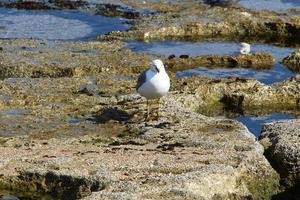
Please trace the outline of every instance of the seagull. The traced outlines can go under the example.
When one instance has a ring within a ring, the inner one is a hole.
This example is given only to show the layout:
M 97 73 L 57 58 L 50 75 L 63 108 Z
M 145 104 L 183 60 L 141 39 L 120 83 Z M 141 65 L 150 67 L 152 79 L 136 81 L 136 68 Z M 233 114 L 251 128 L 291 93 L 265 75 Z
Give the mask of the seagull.
M 150 109 L 149 100 L 152 99 L 158 99 L 158 106 L 157 117 L 159 117 L 159 108 L 160 98 L 168 93 L 170 86 L 170 79 L 167 73 L 166 72 L 164 65 L 162 61 L 158 59 L 152 61 L 150 69 L 146 70 L 139 75 L 136 87 L 136 89 L 139 94 L 147 99 L 147 119 L 149 119 L 149 113 Z
M 240 53 L 244 55 L 247 54 L 251 53 L 250 52 L 250 44 L 246 43 L 242 42 L 244 43 L 240 43 Z

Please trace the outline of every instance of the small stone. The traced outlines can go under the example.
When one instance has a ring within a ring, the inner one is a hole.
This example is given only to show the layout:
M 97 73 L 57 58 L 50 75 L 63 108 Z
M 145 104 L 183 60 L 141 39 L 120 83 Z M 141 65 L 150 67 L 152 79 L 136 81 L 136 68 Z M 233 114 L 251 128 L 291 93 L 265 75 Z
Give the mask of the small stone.
M 189 55 L 180 55 L 179 58 L 184 59 L 190 58 L 189 57 Z
M 175 58 L 176 57 L 175 54 L 171 54 L 168 58 L 169 60 Z

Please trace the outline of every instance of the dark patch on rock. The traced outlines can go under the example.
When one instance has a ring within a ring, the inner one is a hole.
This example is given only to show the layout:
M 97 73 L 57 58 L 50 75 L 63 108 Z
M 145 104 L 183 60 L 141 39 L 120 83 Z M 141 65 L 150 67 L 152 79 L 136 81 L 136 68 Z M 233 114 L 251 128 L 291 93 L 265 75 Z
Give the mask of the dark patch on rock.
M 114 120 L 120 122 L 124 121 L 128 121 L 132 116 L 125 111 L 118 109 L 120 108 L 112 107 L 109 107 L 102 109 L 98 115 L 97 113 L 94 117 L 96 118 L 92 121 L 95 121 L 97 123 L 106 123 L 111 120 Z
M 294 187 L 290 188 L 284 190 L 278 194 L 272 197 L 272 200 L 299 200 L 300 198 L 300 189 L 299 191 L 300 185 L 300 180 L 298 180 L 295 185 Z
M 173 151 L 175 147 L 184 147 L 184 144 L 177 142 L 173 143 L 168 143 L 162 144 L 158 146 L 157 147 L 157 148 L 162 150 L 163 151 Z
M 170 68 L 171 71 L 176 71 L 181 70 L 188 69 L 202 65 L 208 67 L 239 67 L 257 69 L 270 69 L 275 63 L 275 59 L 270 52 L 256 52 L 255 53 L 244 55 L 230 56 L 226 55 L 222 56 L 218 55 L 209 55 L 190 57 L 186 56 L 182 56 L 178 58 L 176 57 L 169 59 L 165 61 L 166 65 Z
M 300 71 L 300 51 L 299 49 L 295 51 L 286 57 L 281 61 L 282 64 L 288 67 L 291 71 L 299 73 Z
M 135 19 L 140 17 L 140 13 L 136 11 L 133 9 L 128 8 L 120 6 L 121 5 L 109 4 L 101 4 L 97 6 L 96 16 L 97 15 L 99 15 L 113 17 L 122 17 L 130 19 Z
M 106 186 L 105 182 L 102 183 L 97 180 L 87 179 L 83 177 L 74 177 L 70 175 L 62 175 L 49 171 L 44 173 L 36 172 L 29 172 L 25 171 L 20 173 L 17 177 L 14 177 L 11 181 L 19 188 L 9 188 L 17 191 L 34 191 L 41 194 L 50 194 L 56 199 L 69 200 L 73 200 L 85 197 L 91 194 L 92 192 L 97 191 L 104 189 Z
M 89 96 L 93 96 L 95 94 L 89 90 L 89 89 L 85 87 L 83 88 L 77 92 L 75 93 L 78 94 L 85 94 Z
M 21 9 L 34 10 L 38 10 L 53 9 L 52 7 L 43 2 L 29 1 L 16 1 L 18 2 L 3 3 L 2 2 L 1 7 L 12 8 Z
M 169 56 L 168 59 L 172 59 L 176 57 L 177 56 L 173 54 Z
M 300 28 L 296 25 L 292 23 L 288 22 L 281 21 L 278 21 L 274 22 L 267 22 L 265 23 L 266 27 L 270 29 L 272 31 L 277 32 L 277 34 L 286 35 L 295 36 L 300 34 Z
M 237 58 L 236 60 L 234 57 L 229 57 L 228 60 L 229 67 L 230 66 L 234 67 L 238 66 L 239 62 L 238 64 Z
M 32 72 L 31 77 L 34 78 L 51 77 L 72 77 L 73 75 L 73 69 L 69 68 L 56 68 L 58 69 L 54 72 L 49 72 L 41 70 L 36 70 Z
M 211 6 L 216 6 L 227 7 L 232 6 L 236 4 L 237 4 L 238 0 L 206 0 L 202 1 L 206 4 L 207 4 Z
M 153 127 L 157 128 L 165 128 L 170 126 L 172 124 L 169 122 L 161 122 L 163 123 L 159 123 Z
M 82 7 L 88 4 L 86 3 L 88 2 L 81 0 L 74 0 L 76 1 L 68 0 L 49 0 L 49 3 L 53 3 L 56 6 L 61 9 L 79 9 L 77 8 Z
M 189 57 L 189 55 L 180 55 L 179 58 L 184 59 L 188 59 Z
M 68 0 L 50 0 L 47 2 L 32 1 L 28 1 L 20 0 L 21 1 L 12 2 L 0 3 L 1 8 L 2 7 L 11 8 L 21 9 L 32 10 L 40 10 L 59 9 L 77 9 L 86 5 L 87 5 L 87 2 L 82 0 L 74 0 L 76 1 Z

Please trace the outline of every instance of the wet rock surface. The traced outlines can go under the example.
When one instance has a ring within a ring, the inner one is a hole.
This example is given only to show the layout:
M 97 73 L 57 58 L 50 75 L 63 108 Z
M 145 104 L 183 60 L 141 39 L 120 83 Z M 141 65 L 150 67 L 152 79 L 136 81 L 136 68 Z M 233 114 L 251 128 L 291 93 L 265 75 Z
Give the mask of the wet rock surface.
M 259 12 L 243 8 L 211 6 L 193 2 L 171 1 L 129 1 L 88 1 L 75 1 L 79 5 L 67 6 L 68 1 L 52 1 L 45 4 L 33 3 L 31 8 L 47 5 L 55 5 L 61 8 L 79 8 L 96 14 L 98 4 L 113 6 L 103 6 L 98 10 L 99 14 L 131 18 L 133 27 L 128 31 L 116 31 L 106 35 L 99 36 L 100 41 L 88 42 L 69 42 L 25 39 L 0 40 L 0 134 L 0 188 L 4 190 L 14 190 L 17 194 L 25 191 L 50 194 L 57 199 L 238 199 L 269 199 L 279 191 L 279 177 L 263 155 L 263 148 L 245 126 L 236 121 L 209 117 L 199 114 L 200 111 L 217 113 L 225 110 L 262 112 L 272 110 L 293 109 L 299 107 L 299 78 L 291 78 L 279 83 L 265 85 L 256 80 L 234 77 L 226 79 L 195 76 L 177 79 L 175 71 L 186 63 L 192 65 L 197 62 L 215 64 L 233 63 L 234 66 L 257 67 L 262 63 L 274 63 L 272 55 L 259 53 L 236 57 L 198 57 L 194 58 L 184 55 L 170 59 L 146 53 L 136 53 L 124 47 L 124 41 L 131 39 L 149 40 L 154 39 L 199 39 L 209 37 L 237 40 L 241 38 L 251 41 L 275 41 L 286 44 L 298 34 L 299 18 L 266 11 Z M 170 94 L 162 99 L 160 119 L 146 122 L 144 118 L 146 106 L 145 100 L 135 93 L 135 81 L 139 73 L 149 67 L 149 61 L 158 57 L 167 63 L 172 85 Z M 135 9 L 155 10 L 160 11 L 152 15 L 136 14 Z M 127 6 L 134 9 L 126 14 Z M 18 5 L 28 4 L 20 1 Z
M 286 81 L 269 85 L 263 84 L 254 79 L 233 77 L 226 79 L 201 78 L 201 76 L 192 77 L 182 78 L 175 87 L 180 87 L 182 91 L 188 92 L 192 96 L 186 96 L 180 100 L 184 104 L 203 113 L 209 114 L 209 112 L 218 113 L 224 110 L 237 112 L 242 111 L 246 112 L 250 110 L 254 112 L 256 111 L 261 112 L 268 110 L 278 111 L 283 110 L 294 109 L 299 106 L 299 80 L 295 78 L 287 79 Z
M 267 199 L 276 192 L 278 187 L 278 177 L 263 156 L 262 148 L 244 126 L 234 121 L 210 118 L 194 113 L 197 109 L 193 105 L 189 105 L 184 99 L 194 102 L 199 94 L 195 88 L 214 80 L 199 76 L 176 80 L 174 73 L 170 72 L 173 84 L 171 94 L 164 98 L 161 110 L 163 117 L 158 121 L 144 122 L 145 101 L 135 94 L 135 76 L 147 67 L 151 56 L 144 54 L 135 54 L 123 48 L 120 42 L 60 43 L 53 45 L 36 40 L 12 40 L 3 42 L 4 51 L 2 63 L 11 62 L 11 66 L 24 66 L 23 72 L 18 68 L 1 82 L 1 126 L 3 161 L 1 167 L 3 174 L 1 180 L 2 187 L 23 190 L 46 192 L 62 197 L 73 190 L 73 198 L 103 198 L 114 199 L 124 196 L 130 198 L 183 198 L 181 197 L 212 199 L 217 197 L 224 198 L 241 198 Z M 48 72 L 44 79 L 40 73 L 34 72 L 35 68 L 30 63 L 10 59 L 16 52 L 12 49 L 17 49 L 20 56 L 24 54 L 40 61 L 36 68 Z M 73 69 L 73 73 L 58 76 L 52 75 L 56 68 L 45 64 L 57 60 L 57 67 Z M 208 192 L 216 180 L 220 185 L 216 191 Z M 53 188 L 58 181 L 67 185 L 59 190 Z M 232 79 L 232 84 L 242 84 L 246 80 Z M 39 74 L 35 78 L 28 78 L 34 74 Z M 225 78 L 220 83 L 228 84 Z M 162 190 L 158 189 L 157 185 L 161 185 Z M 16 76 L 21 78 L 6 78 Z M 21 44 L 27 48 L 20 48 Z M 28 52 L 28 48 L 35 49 Z M 14 135 L 23 137 L 10 137 Z M 199 105 L 205 105 L 199 101 Z
M 297 50 L 288 56 L 284 58 L 281 62 L 285 65 L 291 70 L 298 73 L 300 72 L 300 51 L 299 49 Z
M 169 70 L 177 71 L 185 69 L 189 69 L 194 68 L 198 66 L 231 67 L 239 67 L 257 69 L 269 69 L 275 64 L 275 60 L 271 53 L 265 52 L 257 52 L 255 53 L 246 55 L 228 56 L 221 56 L 213 55 L 201 56 L 191 57 L 182 55 L 177 57 L 170 56 L 168 61 L 166 61 L 166 65 L 171 69 Z
M 25 1 L 21 0 L 21 1 L 5 1 L 0 3 L 1 8 L 2 7 L 11 8 L 21 9 L 34 10 L 40 10 L 59 9 L 77 9 L 86 5 L 87 5 L 87 2 L 82 0 L 59 0 L 39 1 Z
M 128 3 L 134 7 L 140 8 L 140 7 L 158 10 L 162 12 L 152 16 L 144 17 L 136 21 L 133 29 L 127 33 L 121 32 L 114 32 L 105 36 L 100 36 L 101 39 L 119 39 L 123 40 L 132 39 L 137 39 L 146 41 L 155 40 L 163 40 L 174 39 L 199 41 L 205 38 L 215 38 L 226 39 L 232 41 L 236 41 L 247 40 L 248 42 L 255 41 L 259 41 L 268 43 L 287 44 L 292 46 L 296 46 L 300 43 L 297 38 L 299 23 L 298 15 L 292 15 L 288 16 L 284 13 L 278 13 L 274 11 L 269 11 L 265 10 L 260 12 L 242 7 L 227 7 L 211 6 L 192 1 L 188 2 L 173 2 L 166 5 L 161 3 L 159 7 L 154 3 L 138 3 L 134 2 Z
M 282 194 L 277 195 L 276 199 L 299 199 L 300 195 L 299 190 L 300 185 L 299 184 L 300 177 L 299 176 L 300 145 L 299 144 L 299 120 L 293 120 L 285 122 L 277 122 L 264 125 L 260 139 L 260 143 L 264 145 L 265 151 L 265 155 L 270 161 L 272 165 L 281 176 L 282 184 L 285 190 Z
M 30 131 L 26 137 L 12 138 L 3 138 L 0 147 L 4 159 L 1 165 L 1 187 L 8 187 L 21 190 L 40 190 L 40 192 L 49 192 L 63 199 L 67 196 L 72 199 L 88 196 L 84 199 L 117 199 L 121 198 L 142 199 L 198 198 L 209 199 L 219 198 L 238 199 L 250 198 L 259 199 L 267 199 L 277 191 L 279 178 L 262 154 L 263 150 L 261 146 L 242 124 L 234 121 L 210 118 L 194 113 L 185 108 L 176 101 L 178 94 L 172 94 L 164 98 L 161 109 L 162 118 L 157 121 L 145 122 L 143 114 L 145 108 L 144 101 L 127 95 L 115 99 L 113 104 L 111 98 L 97 97 L 97 101 L 105 100 L 104 102 L 91 104 L 91 99 L 83 106 L 76 106 L 83 109 L 95 109 L 94 119 L 82 120 L 73 126 L 56 119 L 60 127 L 50 129 L 45 126 L 43 132 L 33 127 L 26 128 Z M 56 110 L 57 115 L 52 117 L 48 107 L 37 108 L 32 104 L 30 118 L 34 122 L 38 118 L 53 122 L 55 118 L 66 116 L 73 110 L 65 111 L 62 107 Z M 80 102 L 81 98 L 86 99 L 93 98 L 83 94 L 78 96 L 70 93 L 73 102 Z M 54 186 L 58 183 L 62 183 L 59 190 Z M 93 129 L 88 129 L 87 124 L 93 125 Z M 77 135 L 84 131 L 85 135 L 80 137 Z M 40 112 L 45 116 L 34 116 Z M 56 103 L 61 98 L 55 97 Z M 216 190 L 210 190 L 217 185 Z M 111 126 L 105 129 L 103 126 Z M 75 134 L 72 138 L 69 134 Z M 47 101 L 45 96 L 42 100 Z

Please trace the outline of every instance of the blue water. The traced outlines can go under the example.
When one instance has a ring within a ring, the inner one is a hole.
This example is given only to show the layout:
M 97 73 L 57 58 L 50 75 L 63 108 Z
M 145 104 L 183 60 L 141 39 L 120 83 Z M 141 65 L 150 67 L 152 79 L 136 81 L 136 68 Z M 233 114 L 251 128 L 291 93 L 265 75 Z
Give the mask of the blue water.
M 127 20 L 120 18 L 114 18 L 94 15 L 75 10 L 23 10 L 0 8 L 0 38 L 8 39 L 13 38 L 31 38 L 38 39 L 61 40 L 95 40 L 98 34 L 105 34 L 117 30 L 123 31 L 128 29 L 130 25 L 126 24 Z
M 177 55 L 175 56 L 185 55 L 194 56 L 214 54 L 215 55 L 233 55 L 237 53 L 239 48 L 239 44 L 232 42 L 194 42 L 172 41 L 157 41 L 149 43 L 138 41 L 130 41 L 123 47 L 129 48 L 136 52 L 145 52 L 156 55 L 163 55 L 167 57 L 171 55 Z
M 156 55 L 162 55 L 166 56 L 174 55 L 178 56 L 183 55 L 195 56 L 204 55 L 237 55 L 239 50 L 240 44 L 235 42 L 196 42 L 174 41 L 156 41 L 149 43 L 138 41 L 130 41 L 123 47 L 129 48 L 136 52 L 145 52 L 150 53 Z M 251 52 L 264 51 L 268 51 L 273 54 L 277 61 L 281 60 L 284 57 L 288 55 L 296 49 L 292 48 L 287 48 L 279 47 L 271 45 L 263 44 L 259 44 L 253 43 L 255 44 L 251 44 Z
M 271 114 L 260 116 L 242 116 L 234 118 L 232 118 L 244 124 L 249 130 L 251 132 L 256 136 L 258 137 L 260 135 L 262 127 L 264 123 L 268 123 L 276 121 L 283 120 L 295 119 L 295 116 L 291 115 L 292 114 L 276 113 L 271 113 Z
M 9 108 L 11 109 L 6 109 L 0 110 L 0 116 L 3 115 L 11 115 L 15 116 L 22 115 L 26 114 L 30 112 L 28 109 L 20 108 Z
M 240 0 L 240 5 L 242 5 L 244 7 L 251 8 L 259 10 L 265 9 L 270 10 L 284 10 L 292 8 L 300 8 L 300 1 L 298 0 Z
M 291 71 L 278 62 L 295 50 L 292 48 L 286 48 L 263 44 L 251 44 L 251 52 L 266 51 L 272 53 L 276 60 L 276 64 L 270 69 L 266 70 L 259 70 L 243 68 L 222 68 L 218 67 L 214 68 L 208 68 L 200 66 L 197 68 L 182 71 L 178 71 L 176 75 L 179 77 L 191 76 L 195 74 L 202 74 L 207 75 L 213 77 L 223 77 L 225 78 L 230 76 L 249 77 L 255 78 L 263 83 L 268 84 L 285 80 L 287 78 L 294 76 L 295 74 Z M 163 55 L 167 57 L 173 54 L 177 56 L 184 55 L 194 56 L 205 55 L 237 55 L 239 50 L 240 44 L 235 42 L 193 42 L 171 41 L 158 41 L 150 43 L 146 43 L 137 41 L 130 41 L 124 46 L 131 49 L 136 52 L 147 52 L 156 55 Z
M 243 77 L 255 78 L 257 80 L 265 84 L 271 84 L 275 82 L 279 82 L 284 80 L 290 77 L 294 76 L 294 73 L 282 65 L 278 63 L 277 63 L 269 70 L 257 70 L 241 68 L 211 68 L 201 67 L 194 69 L 177 72 L 177 77 L 180 77 L 191 76 L 195 74 L 203 74 L 212 77 L 219 77 L 226 78 L 234 76 Z

